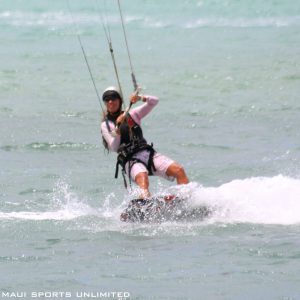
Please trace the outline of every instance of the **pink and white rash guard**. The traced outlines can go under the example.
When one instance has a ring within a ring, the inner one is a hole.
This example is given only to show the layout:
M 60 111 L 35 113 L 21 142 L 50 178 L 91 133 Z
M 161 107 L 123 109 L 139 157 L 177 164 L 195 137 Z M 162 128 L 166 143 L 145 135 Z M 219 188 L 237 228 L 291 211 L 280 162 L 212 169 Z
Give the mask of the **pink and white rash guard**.
M 152 111 L 152 110 L 157 104 L 159 100 L 158 97 L 154 96 L 144 96 L 146 99 L 146 103 L 140 106 L 129 111 L 130 115 L 133 119 L 138 125 L 141 125 L 141 120 Z M 102 134 L 108 145 L 109 150 L 114 151 L 112 152 L 117 152 L 120 145 L 120 135 L 116 135 L 112 133 L 115 131 L 115 125 L 112 121 L 108 120 L 109 126 L 111 130 L 111 133 L 108 129 L 105 121 L 104 120 L 101 124 L 101 130 Z

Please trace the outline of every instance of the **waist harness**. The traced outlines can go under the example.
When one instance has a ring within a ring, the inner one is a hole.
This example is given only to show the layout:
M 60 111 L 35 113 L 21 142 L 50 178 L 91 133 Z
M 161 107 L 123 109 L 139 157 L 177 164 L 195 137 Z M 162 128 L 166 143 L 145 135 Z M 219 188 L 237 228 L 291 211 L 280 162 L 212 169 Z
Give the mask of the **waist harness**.
M 155 153 L 155 151 L 153 147 L 153 144 L 150 145 L 146 143 L 130 143 L 126 145 L 122 144 L 119 149 L 116 166 L 115 177 L 116 178 L 118 177 L 119 167 L 120 165 L 122 168 L 122 173 L 125 187 L 127 188 L 127 183 L 125 177 L 126 170 L 125 167 L 127 163 L 129 163 L 128 172 L 129 182 L 131 186 L 131 176 L 130 178 L 131 170 L 132 168 L 135 163 L 142 163 L 147 169 L 150 176 L 154 174 L 152 173 L 157 170 L 156 169 L 153 161 L 153 157 Z M 133 156 L 139 152 L 144 150 L 148 151 L 149 155 L 148 162 L 146 163 L 138 158 Z

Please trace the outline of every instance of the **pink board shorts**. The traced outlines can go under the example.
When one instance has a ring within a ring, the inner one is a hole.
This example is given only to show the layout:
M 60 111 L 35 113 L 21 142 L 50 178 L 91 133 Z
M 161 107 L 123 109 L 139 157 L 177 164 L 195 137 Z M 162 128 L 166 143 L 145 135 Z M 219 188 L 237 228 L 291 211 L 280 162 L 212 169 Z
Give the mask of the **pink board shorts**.
M 155 152 L 153 159 L 154 165 L 157 171 L 153 171 L 153 175 L 161 177 L 171 181 L 173 181 L 175 178 L 167 175 L 166 172 L 168 168 L 174 161 L 171 159 L 159 153 Z M 146 172 L 149 173 L 145 165 L 141 163 L 137 162 L 134 163 L 130 161 L 126 163 L 125 169 L 126 167 L 126 172 L 128 175 L 129 168 L 129 164 L 131 164 L 131 173 L 130 175 L 133 180 L 135 180 L 136 175 L 142 172 Z M 142 161 L 147 165 L 150 153 L 146 150 L 139 152 L 132 157 L 137 158 Z

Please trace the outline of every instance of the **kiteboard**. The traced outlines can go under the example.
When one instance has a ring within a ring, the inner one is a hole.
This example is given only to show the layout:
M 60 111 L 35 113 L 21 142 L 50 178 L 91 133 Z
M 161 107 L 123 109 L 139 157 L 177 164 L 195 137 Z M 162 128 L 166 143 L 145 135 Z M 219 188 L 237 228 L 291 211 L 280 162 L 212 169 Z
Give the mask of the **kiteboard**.
M 157 196 L 147 199 L 141 199 L 139 198 L 131 200 L 126 209 L 121 213 L 120 217 L 120 221 L 133 223 L 135 222 L 154 223 L 168 221 L 201 221 L 204 219 L 209 217 L 213 212 L 211 208 L 207 206 L 203 206 L 191 207 L 188 203 L 188 199 L 181 197 L 172 195 L 168 196 Z

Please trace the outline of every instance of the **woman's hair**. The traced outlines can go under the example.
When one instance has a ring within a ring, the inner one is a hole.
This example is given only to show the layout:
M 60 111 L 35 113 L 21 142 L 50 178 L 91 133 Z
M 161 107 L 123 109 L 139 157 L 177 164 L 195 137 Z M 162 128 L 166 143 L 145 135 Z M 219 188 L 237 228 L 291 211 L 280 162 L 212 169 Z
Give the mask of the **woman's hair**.
M 103 122 L 106 122 L 106 126 L 107 125 L 109 129 L 109 126 L 108 121 L 112 121 L 115 125 L 118 117 L 123 111 L 122 110 L 122 101 L 120 98 L 120 105 L 119 110 L 115 113 L 109 113 L 108 111 L 104 112 L 103 112 L 101 124 Z M 107 153 L 109 153 L 109 149 L 107 141 L 104 138 L 102 134 L 102 141 L 104 146 L 107 151 Z
M 107 152 L 108 153 L 109 153 L 109 149 L 107 141 L 104 139 L 103 134 L 102 136 L 102 142 L 104 147 Z M 102 122 L 106 122 L 107 115 L 107 111 L 106 113 L 104 112 L 103 112 L 101 124 Z

